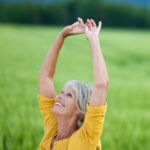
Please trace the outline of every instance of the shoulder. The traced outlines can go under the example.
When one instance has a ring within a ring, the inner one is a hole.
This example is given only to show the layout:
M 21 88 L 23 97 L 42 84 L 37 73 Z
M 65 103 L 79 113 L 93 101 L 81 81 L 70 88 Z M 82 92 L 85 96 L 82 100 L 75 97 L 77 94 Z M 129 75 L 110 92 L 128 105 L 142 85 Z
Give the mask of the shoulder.
M 108 106 L 106 105 L 108 105 L 106 101 L 105 105 L 99 106 L 91 106 L 89 102 L 86 104 L 87 109 L 86 114 L 86 115 L 90 113 L 96 113 L 94 114 L 105 112 L 106 111 Z

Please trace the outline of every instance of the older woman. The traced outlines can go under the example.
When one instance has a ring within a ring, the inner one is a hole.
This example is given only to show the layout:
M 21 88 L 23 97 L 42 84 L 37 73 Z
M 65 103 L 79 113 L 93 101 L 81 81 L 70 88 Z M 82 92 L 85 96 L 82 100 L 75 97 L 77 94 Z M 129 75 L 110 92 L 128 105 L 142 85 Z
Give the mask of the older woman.
M 101 150 L 101 145 L 100 138 L 102 134 L 103 126 L 104 122 L 104 118 L 107 106 L 106 99 L 106 95 L 108 84 L 108 76 L 103 56 L 100 48 L 99 39 L 99 32 L 101 28 L 101 23 L 100 21 L 97 28 L 94 19 L 87 19 L 87 23 L 85 25 L 80 17 L 79 17 L 77 22 L 71 25 L 64 28 L 59 35 L 55 42 L 46 56 L 43 64 L 40 70 L 39 75 L 39 94 L 38 92 L 39 100 L 39 108 L 43 118 L 45 131 L 44 136 L 39 146 L 38 150 Z M 86 84 L 82 82 L 74 80 L 67 82 L 64 86 L 62 90 L 59 94 L 55 94 L 53 83 L 53 79 L 55 71 L 58 55 L 65 39 L 67 37 L 71 35 L 75 35 L 84 33 L 86 38 L 89 42 L 91 50 L 93 63 L 93 77 L 94 75 L 93 87 L 92 89 Z

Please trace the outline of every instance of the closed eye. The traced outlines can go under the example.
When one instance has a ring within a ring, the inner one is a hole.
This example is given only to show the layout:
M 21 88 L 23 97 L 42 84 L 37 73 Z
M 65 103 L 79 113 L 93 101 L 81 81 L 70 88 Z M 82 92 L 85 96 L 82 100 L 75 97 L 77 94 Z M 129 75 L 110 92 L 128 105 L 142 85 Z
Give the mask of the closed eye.
M 67 93 L 67 96 L 72 97 L 72 94 L 71 93 Z

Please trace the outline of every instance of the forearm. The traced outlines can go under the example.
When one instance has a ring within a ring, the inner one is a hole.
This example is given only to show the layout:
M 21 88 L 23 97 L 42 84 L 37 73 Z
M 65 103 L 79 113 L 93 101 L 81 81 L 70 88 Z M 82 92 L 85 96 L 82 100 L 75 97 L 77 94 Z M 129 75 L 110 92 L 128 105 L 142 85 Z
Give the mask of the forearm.
M 94 38 L 89 42 L 90 44 L 91 51 L 92 55 L 93 65 L 93 72 L 94 82 L 94 86 L 106 86 L 108 82 L 108 75 L 104 59 L 102 53 L 100 46 L 99 39 L 97 36 L 96 38 Z
M 45 76 L 49 76 L 47 77 L 53 78 L 54 74 L 55 74 L 55 70 L 58 57 L 60 50 L 63 44 L 65 39 L 62 34 L 62 31 L 58 36 L 54 43 L 50 49 L 47 54 L 40 70 L 39 74 L 43 76 L 43 75 Z

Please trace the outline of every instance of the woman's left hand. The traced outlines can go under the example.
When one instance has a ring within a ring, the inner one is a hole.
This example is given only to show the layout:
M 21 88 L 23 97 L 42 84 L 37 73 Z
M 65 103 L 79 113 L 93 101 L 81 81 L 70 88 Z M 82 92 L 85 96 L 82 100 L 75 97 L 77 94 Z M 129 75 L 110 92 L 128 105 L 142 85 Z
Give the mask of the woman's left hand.
M 99 37 L 99 33 L 101 29 L 102 23 L 100 20 L 98 26 L 96 26 L 96 24 L 94 20 L 92 19 L 87 19 L 87 23 L 85 25 L 85 33 L 86 39 L 90 41 L 90 40 L 94 38 L 98 38 Z
M 65 39 L 67 36 L 80 34 L 84 33 L 85 29 L 84 31 L 84 24 L 82 19 L 78 17 L 78 21 L 69 26 L 64 27 L 63 31 L 62 29 L 62 34 Z

